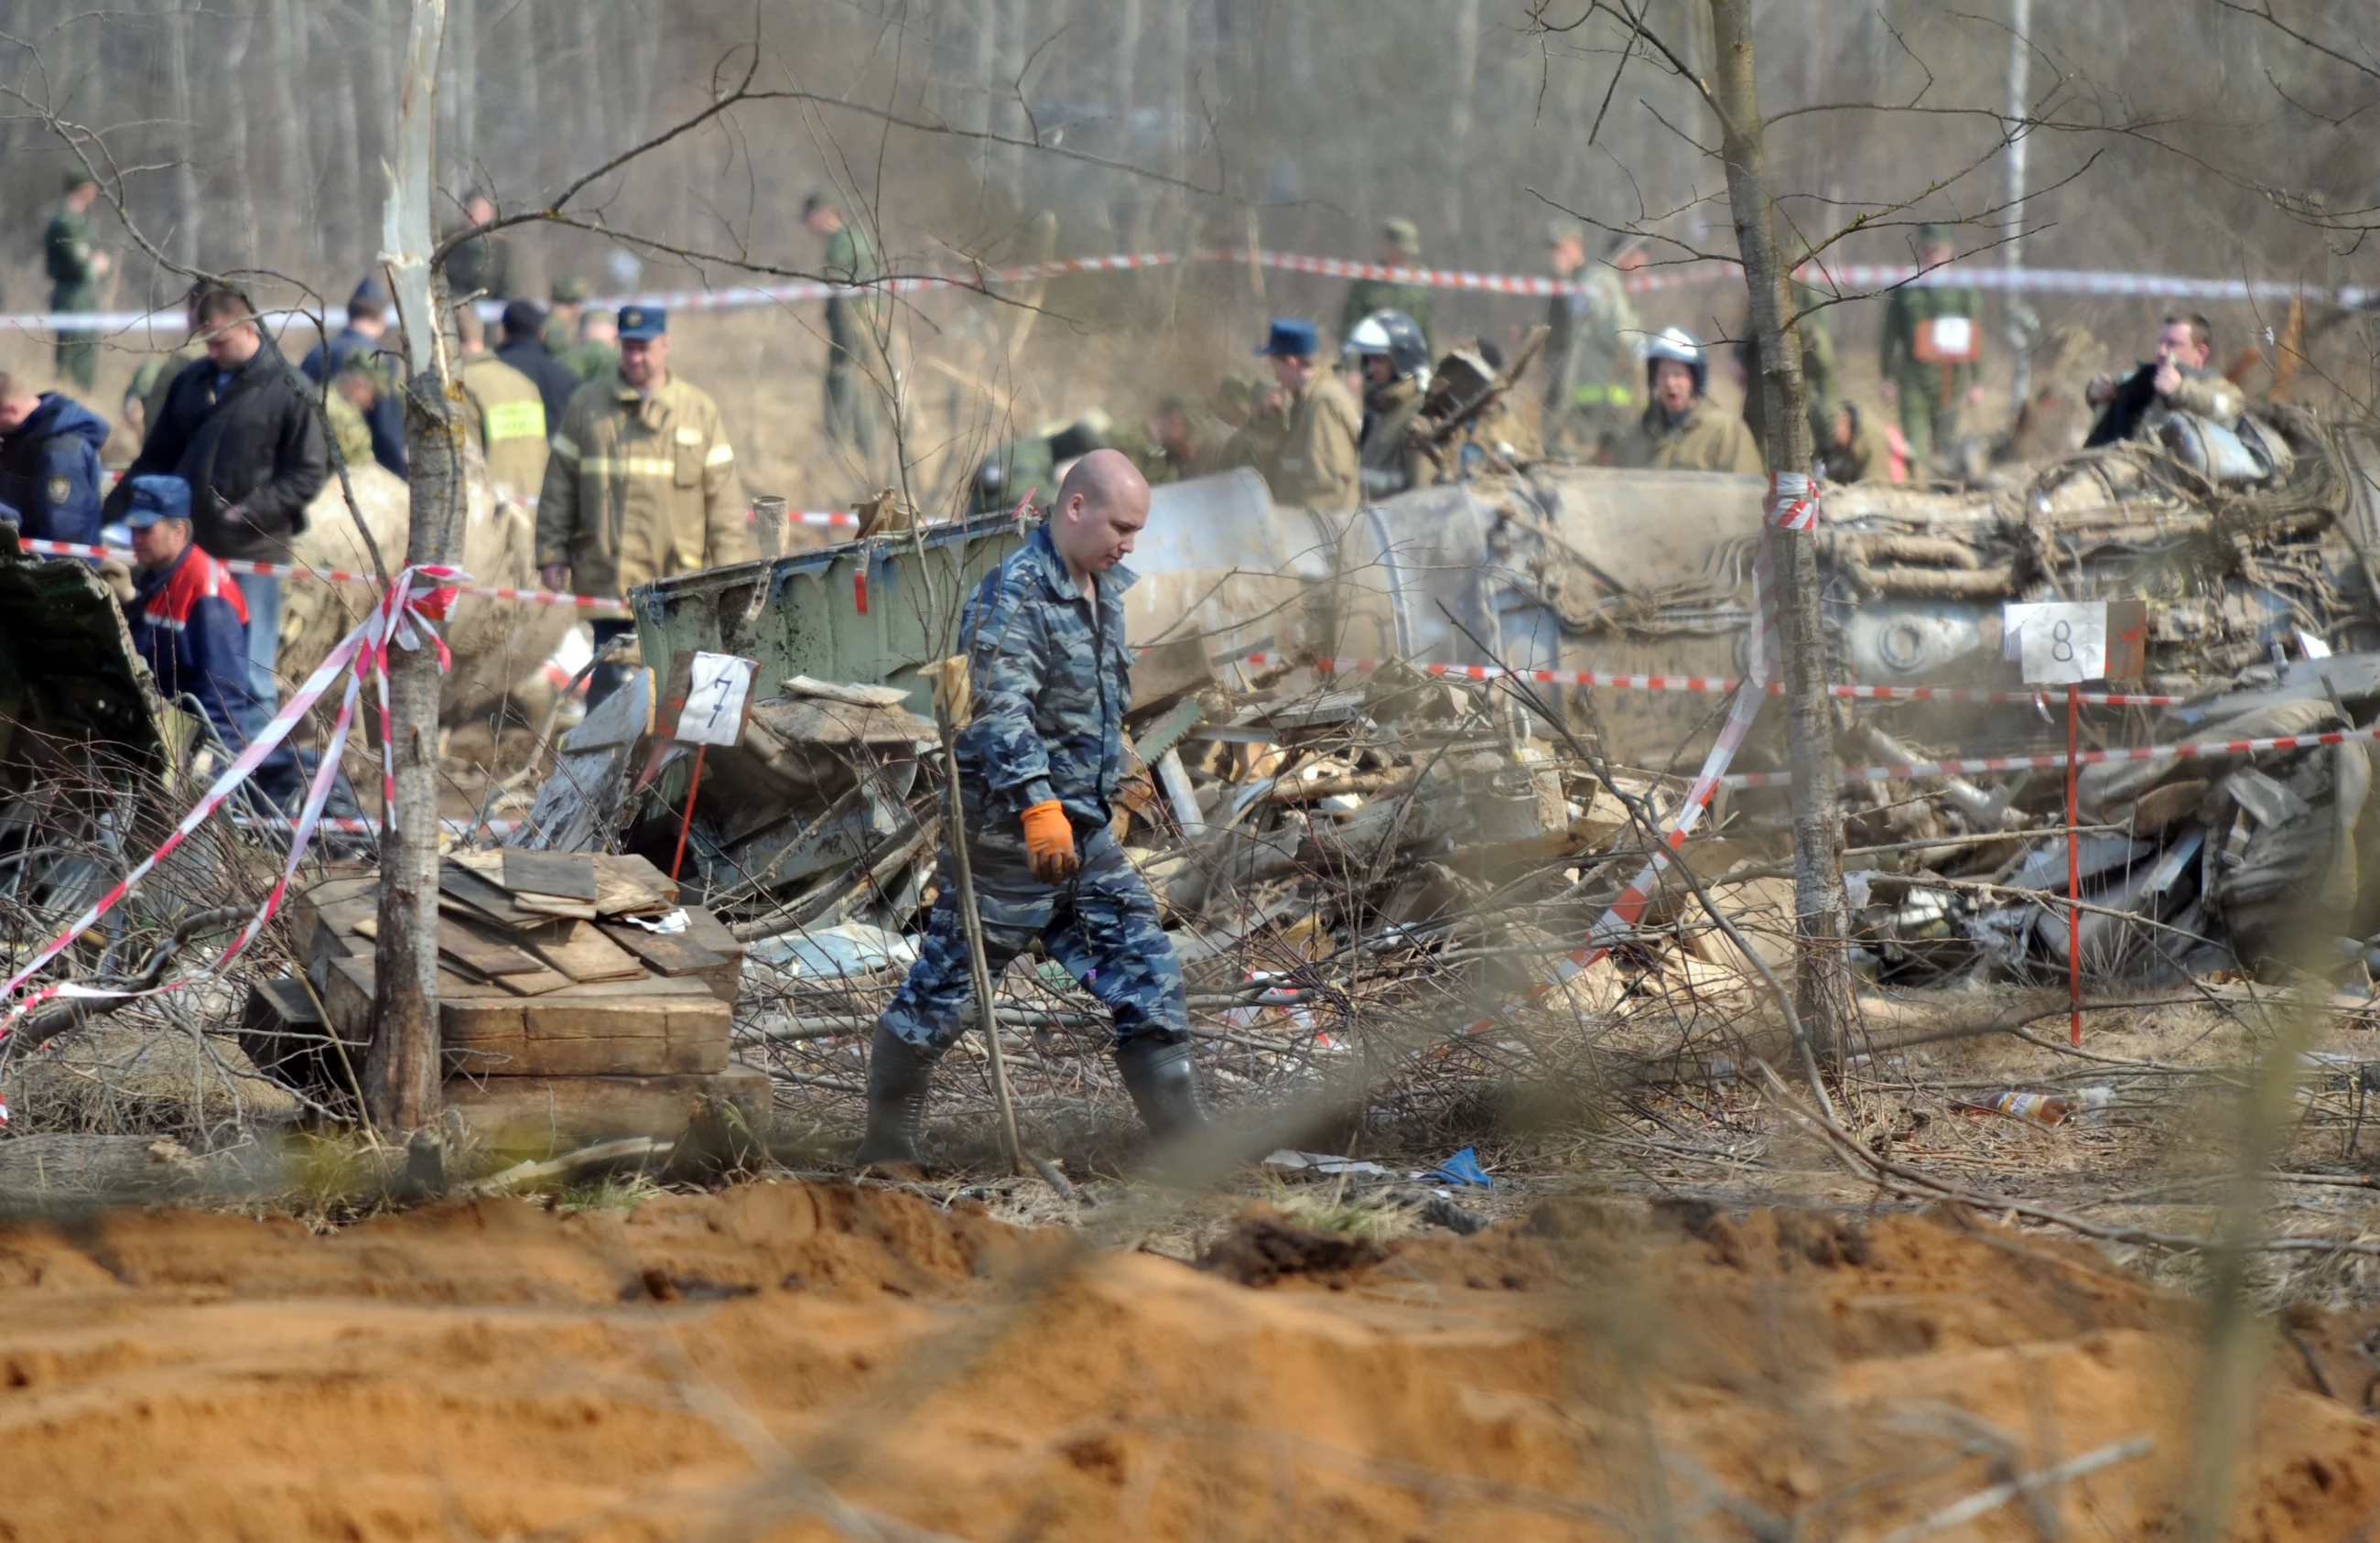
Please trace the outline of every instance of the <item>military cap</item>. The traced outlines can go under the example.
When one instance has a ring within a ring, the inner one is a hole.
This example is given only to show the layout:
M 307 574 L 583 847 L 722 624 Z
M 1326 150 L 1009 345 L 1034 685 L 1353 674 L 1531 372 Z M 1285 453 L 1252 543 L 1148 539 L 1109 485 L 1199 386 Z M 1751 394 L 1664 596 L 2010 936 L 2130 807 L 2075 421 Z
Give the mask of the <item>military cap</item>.
M 65 192 L 71 193 L 84 187 L 96 187 L 96 178 L 85 168 L 79 165 L 65 171 L 62 175 L 62 186 Z
M 617 319 L 617 336 L 622 341 L 648 341 L 666 334 L 666 311 L 660 308 L 630 304 L 620 309 Z
M 1407 256 L 1419 256 L 1421 249 L 1418 228 L 1412 221 L 1399 217 L 1386 220 L 1380 227 L 1381 237 Z
M 385 311 L 391 304 L 390 298 L 376 275 L 368 274 L 357 286 L 347 300 L 347 307 L 351 311 L 360 307 Z
M 190 492 L 188 482 L 176 475 L 147 474 L 131 479 L 132 491 L 125 524 L 131 529 L 148 529 L 164 519 L 190 520 Z
M 1301 358 L 1313 358 L 1320 352 L 1318 328 L 1311 322 L 1295 318 L 1275 318 L 1270 322 L 1268 338 L 1254 353 L 1260 356 Z
M 1922 250 L 1955 245 L 1949 228 L 1938 223 L 1928 223 L 1920 226 L 1917 233 L 1917 244 Z
M 1190 416 L 1198 410 L 1198 405 L 1194 397 L 1187 394 L 1178 392 L 1168 394 L 1158 404 L 1157 416 L 1160 418 L 1176 414 Z
M 1584 244 L 1587 235 L 1585 224 L 1570 217 L 1557 217 L 1548 221 L 1547 227 L 1547 239 L 1549 246 L 1570 241 L 1577 241 Z
M 581 304 L 589 299 L 591 291 L 585 281 L 574 275 L 566 274 L 553 279 L 550 287 L 550 299 L 556 304 Z

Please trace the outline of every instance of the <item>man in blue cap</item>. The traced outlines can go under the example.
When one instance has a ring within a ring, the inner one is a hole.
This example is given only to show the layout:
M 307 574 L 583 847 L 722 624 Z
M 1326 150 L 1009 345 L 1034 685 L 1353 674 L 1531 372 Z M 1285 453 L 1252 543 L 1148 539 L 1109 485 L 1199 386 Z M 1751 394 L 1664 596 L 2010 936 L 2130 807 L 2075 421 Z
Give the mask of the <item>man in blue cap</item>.
M 235 755 L 248 745 L 257 709 L 249 686 L 248 606 L 229 571 L 193 542 L 189 486 L 176 475 L 146 474 L 129 478 L 130 494 L 126 517 L 139 570 L 135 595 L 125 610 L 132 641 L 154 676 L 159 692 L 168 702 L 195 702 L 221 743 Z M 285 811 L 293 808 L 303 782 L 299 763 L 285 738 L 255 771 L 254 786 Z
M 1271 322 L 1267 341 L 1255 352 L 1269 358 L 1284 394 L 1288 430 L 1270 463 L 1258 467 L 1277 502 L 1330 511 L 1352 511 L 1360 505 L 1362 494 L 1359 451 L 1362 414 L 1345 387 L 1321 361 L 1318 331 L 1313 322 L 1278 317 Z
M 99 449 L 111 434 L 104 420 L 62 392 L 36 393 L 21 377 L 0 371 L 0 503 L 14 507 L 21 537 L 96 545 L 103 522 Z
M 619 311 L 620 365 L 613 376 L 578 388 L 553 433 L 535 524 L 537 559 L 547 588 L 613 599 L 655 578 L 757 558 L 733 451 L 715 405 L 706 394 L 670 373 L 665 311 L 631 304 Z M 589 705 L 597 705 L 626 678 L 624 666 L 601 665 L 589 680 Z M 623 618 L 593 621 L 597 652 L 634 626 Z
M 400 362 L 382 346 L 389 324 L 390 301 L 375 277 L 365 278 L 347 301 L 346 326 L 337 334 L 317 345 L 306 355 L 300 369 L 317 386 L 351 369 L 363 371 L 372 379 L 371 405 L 364 415 L 370 431 L 374 460 L 399 477 L 407 475 L 406 428 L 402 403 Z

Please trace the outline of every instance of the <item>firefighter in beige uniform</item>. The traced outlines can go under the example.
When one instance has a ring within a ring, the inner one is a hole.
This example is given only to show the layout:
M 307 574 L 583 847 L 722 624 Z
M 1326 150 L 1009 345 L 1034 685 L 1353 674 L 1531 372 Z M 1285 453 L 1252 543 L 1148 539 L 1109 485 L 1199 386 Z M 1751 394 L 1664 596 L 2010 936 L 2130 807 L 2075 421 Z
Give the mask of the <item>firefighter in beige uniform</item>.
M 548 587 L 612 599 L 655 578 L 755 558 L 757 554 L 747 526 L 733 450 L 725 438 L 717 407 L 706 394 L 669 374 L 665 312 L 654 308 L 629 305 L 619 311 L 620 366 L 616 375 L 589 383 L 574 395 L 552 441 L 537 518 L 537 552 L 542 579 Z M 600 666 L 589 684 L 589 706 L 598 703 L 625 678 L 625 666 Z M 597 652 L 634 626 L 624 618 L 593 621 Z

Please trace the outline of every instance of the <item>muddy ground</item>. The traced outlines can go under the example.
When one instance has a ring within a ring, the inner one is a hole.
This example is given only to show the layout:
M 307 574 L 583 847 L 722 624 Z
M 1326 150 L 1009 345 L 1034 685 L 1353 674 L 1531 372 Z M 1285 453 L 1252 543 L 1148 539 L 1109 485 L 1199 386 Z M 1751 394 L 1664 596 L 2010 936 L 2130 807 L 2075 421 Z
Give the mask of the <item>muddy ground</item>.
M 1026 1230 L 902 1189 L 782 1181 L 580 1211 L 515 1199 L 443 1203 L 316 1235 L 294 1221 L 165 1210 L 14 1225 L 0 1235 L 0 1536 L 12 1539 L 965 1537 L 968 1539 L 1787 1537 L 2160 1538 L 2176 1532 L 2196 1453 L 2194 1312 L 2090 1250 L 1958 1214 L 1856 1216 L 1557 1197 L 1468 1239 L 1433 1229 L 1380 1243 L 1250 1216 L 1218 1231 L 1200 1265 L 1131 1246 L 1167 1201 L 1122 1197 L 1069 1229 Z M 2358 1537 L 2380 1517 L 2380 1434 L 2343 1376 L 2365 1321 L 2301 1314 L 2292 1331 L 2339 1375 L 2326 1398 L 2297 1355 L 2268 1359 L 2230 1537 L 2278 1540 Z M 1975 1496 L 1973 1518 L 1918 1535 L 1902 1531 Z M 2088 1471 L 2026 1483 L 2004 1504 L 1984 1492 L 2063 1465 Z

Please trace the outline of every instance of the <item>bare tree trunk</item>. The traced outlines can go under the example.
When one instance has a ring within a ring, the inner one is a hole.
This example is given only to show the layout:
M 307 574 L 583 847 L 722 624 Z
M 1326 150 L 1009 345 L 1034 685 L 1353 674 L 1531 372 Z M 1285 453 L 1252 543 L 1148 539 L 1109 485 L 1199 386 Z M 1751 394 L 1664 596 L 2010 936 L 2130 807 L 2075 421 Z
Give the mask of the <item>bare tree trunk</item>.
M 229 171 L 230 243 L 223 257 L 226 265 L 254 270 L 260 263 L 260 233 L 253 202 L 249 103 L 234 97 L 221 115 L 221 148 Z M 253 13 L 232 13 L 213 23 L 223 30 L 223 55 L 213 78 L 228 81 L 245 81 L 249 77 L 249 62 L 253 54 L 256 22 Z
M 1470 144 L 1475 124 L 1474 105 L 1479 53 L 1479 0 L 1458 0 L 1450 12 L 1454 30 L 1454 79 L 1447 105 L 1448 122 L 1449 171 L 1444 180 L 1446 192 L 1444 214 L 1448 233 L 1457 235 L 1464 229 L 1464 189 L 1471 175 Z
M 1797 1008 L 1821 1068 L 1839 1071 L 1852 1018 L 1844 894 L 1840 868 L 1842 830 L 1836 778 L 1821 592 L 1815 532 L 1771 530 L 1786 682 L 1798 922 Z M 1730 200 L 1749 295 L 1751 333 L 1758 339 L 1767 441 L 1765 453 L 1771 468 L 1809 472 L 1814 461 L 1799 336 L 1776 235 L 1776 217 L 1766 182 L 1764 136 L 1755 69 L 1751 0 L 1710 0 L 1715 57 L 1711 85 L 1721 125 Z
M 441 1053 L 436 973 L 437 869 L 436 762 L 440 675 L 436 650 L 422 648 L 390 650 L 388 664 L 395 796 L 382 842 L 379 928 L 375 956 L 375 1031 L 367 1063 L 365 1093 L 370 1114 L 382 1132 L 421 1132 L 441 1110 Z M 383 241 L 403 333 L 406 358 L 411 523 L 407 557 L 407 566 L 448 562 L 459 547 L 464 502 L 459 421 L 452 409 L 431 271 L 436 68 L 444 23 L 444 0 L 413 0 Z
M 190 85 L 189 53 L 196 17 L 172 6 L 172 0 L 159 0 L 166 13 L 167 55 L 166 115 L 171 121 L 174 140 L 185 144 L 196 137 Z M 184 267 L 196 267 L 199 261 L 200 217 L 200 204 L 197 176 L 192 157 L 186 153 L 172 156 L 170 179 L 173 205 L 172 237 L 164 246 Z
M 275 204 L 284 215 L 318 209 L 313 159 L 305 117 L 298 106 L 301 91 L 309 103 L 316 99 L 311 78 L 308 31 L 310 18 L 290 0 L 273 0 L 267 14 L 272 43 L 270 72 L 274 81 Z M 289 261 L 297 273 L 318 274 L 323 263 L 323 221 L 318 216 L 287 222 L 291 225 Z

